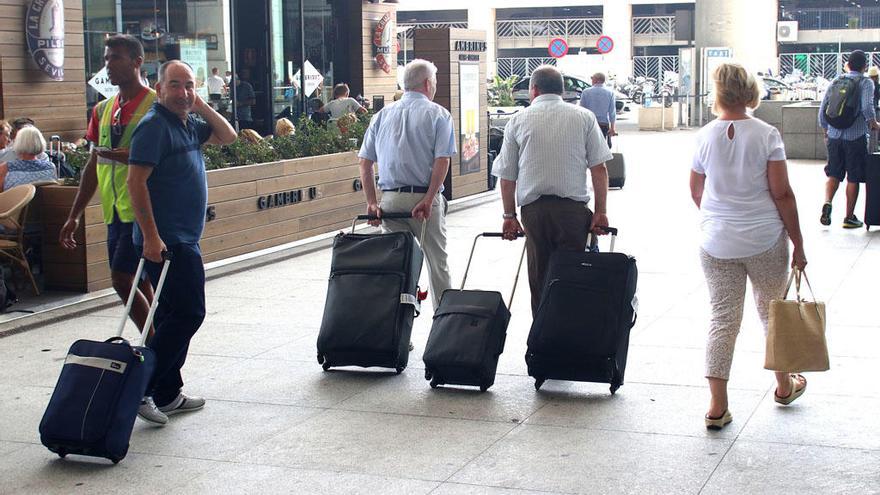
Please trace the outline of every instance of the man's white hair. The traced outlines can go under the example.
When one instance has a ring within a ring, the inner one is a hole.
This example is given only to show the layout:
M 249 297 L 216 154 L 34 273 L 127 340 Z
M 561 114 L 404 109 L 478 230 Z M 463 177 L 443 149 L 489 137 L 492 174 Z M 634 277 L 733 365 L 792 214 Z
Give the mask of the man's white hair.
M 428 61 L 420 59 L 415 59 L 406 65 L 404 71 L 404 89 L 408 91 L 421 89 L 426 81 L 436 77 L 437 67 L 432 63 Z
M 28 125 L 19 130 L 14 141 L 13 148 L 18 155 L 23 154 L 38 155 L 46 150 L 46 142 L 40 131 L 36 127 Z

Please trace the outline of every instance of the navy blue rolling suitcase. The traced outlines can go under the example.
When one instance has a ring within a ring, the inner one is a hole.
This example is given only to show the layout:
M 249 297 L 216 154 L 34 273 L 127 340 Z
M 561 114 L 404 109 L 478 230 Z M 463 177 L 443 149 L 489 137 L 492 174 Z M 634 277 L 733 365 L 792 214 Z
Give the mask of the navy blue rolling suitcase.
M 78 340 L 71 346 L 56 386 L 39 427 L 41 442 L 51 451 L 62 457 L 73 454 L 107 458 L 115 464 L 126 456 L 137 411 L 153 373 L 156 361 L 153 351 L 143 345 L 148 332 L 144 332 L 137 346 L 131 345 L 122 335 L 134 299 L 135 283 L 116 336 L 105 341 Z M 170 261 L 166 259 L 145 327 L 150 328 Z M 142 258 L 136 274 L 136 280 L 140 280 L 144 265 Z
M 525 251 L 525 245 L 520 258 L 510 298 L 510 305 L 505 305 L 501 293 L 494 291 L 468 290 L 464 289 L 477 241 L 481 237 L 502 237 L 502 233 L 482 233 L 475 238 L 460 290 L 449 289 L 443 293 L 440 304 L 434 314 L 434 319 L 423 357 L 425 365 L 425 377 L 433 388 L 445 384 L 477 386 L 484 392 L 494 384 L 498 360 L 504 349 L 510 314 L 509 308 L 512 303 Z

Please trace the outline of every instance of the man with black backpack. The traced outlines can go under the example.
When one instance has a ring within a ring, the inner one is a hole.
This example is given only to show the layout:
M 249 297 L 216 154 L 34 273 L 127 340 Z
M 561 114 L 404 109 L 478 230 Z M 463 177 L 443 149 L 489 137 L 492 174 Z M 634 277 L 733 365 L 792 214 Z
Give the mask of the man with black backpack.
M 828 154 L 828 161 L 825 171 L 827 178 L 825 203 L 822 207 L 820 221 L 822 225 L 830 225 L 831 221 L 832 201 L 841 181 L 847 177 L 846 196 L 846 214 L 843 224 L 843 228 L 858 228 L 864 225 L 855 215 L 854 210 L 859 192 L 859 184 L 865 181 L 865 173 L 867 158 L 867 135 L 869 130 L 878 128 L 873 102 L 874 82 L 863 76 L 867 66 L 867 56 L 862 50 L 856 50 L 851 53 L 847 64 L 848 72 L 840 76 L 828 87 L 819 110 L 819 124 L 825 129 Z

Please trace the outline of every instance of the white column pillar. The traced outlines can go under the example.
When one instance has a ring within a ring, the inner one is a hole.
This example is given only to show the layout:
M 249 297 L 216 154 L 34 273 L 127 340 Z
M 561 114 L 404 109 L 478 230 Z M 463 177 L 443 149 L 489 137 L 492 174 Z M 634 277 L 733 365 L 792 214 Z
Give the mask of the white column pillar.
M 778 47 L 776 37 L 776 24 L 778 16 L 778 0 L 733 1 L 729 0 L 696 0 L 695 23 L 697 55 L 699 59 L 700 48 L 716 46 L 732 48 L 734 60 L 752 72 L 765 71 L 769 68 L 776 72 L 778 65 Z
M 604 70 L 615 75 L 618 80 L 623 80 L 632 73 L 632 5 L 630 0 L 603 0 L 603 34 L 611 37 L 614 42 L 613 50 L 604 56 L 603 60 Z
M 468 29 L 481 30 L 486 31 L 487 50 L 486 54 L 487 68 L 487 77 L 492 78 L 497 73 L 496 54 L 496 12 L 494 8 L 480 7 L 473 7 L 468 9 Z

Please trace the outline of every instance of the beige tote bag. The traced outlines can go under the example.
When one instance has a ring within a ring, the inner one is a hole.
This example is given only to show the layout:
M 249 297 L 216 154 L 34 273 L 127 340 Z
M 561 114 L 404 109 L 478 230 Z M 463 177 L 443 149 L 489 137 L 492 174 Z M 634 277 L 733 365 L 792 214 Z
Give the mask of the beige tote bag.
M 765 369 L 786 372 L 825 371 L 829 369 L 829 359 L 825 335 L 826 321 L 825 303 L 816 301 L 805 272 L 794 268 L 791 273 L 782 298 L 770 301 L 768 331 L 766 342 Z M 806 282 L 813 300 L 812 302 L 802 299 L 800 291 L 800 285 L 802 276 Z M 794 279 L 797 300 L 786 300 Z

